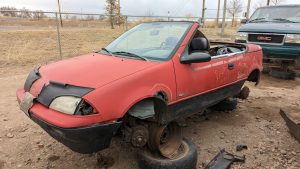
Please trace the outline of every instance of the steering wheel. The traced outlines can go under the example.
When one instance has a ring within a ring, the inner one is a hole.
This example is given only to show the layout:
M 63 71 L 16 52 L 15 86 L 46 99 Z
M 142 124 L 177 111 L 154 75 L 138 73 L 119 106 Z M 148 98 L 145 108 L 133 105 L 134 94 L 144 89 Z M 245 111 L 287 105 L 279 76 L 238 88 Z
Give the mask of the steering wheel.
M 223 48 L 218 49 L 217 53 L 218 55 L 222 55 L 226 54 L 233 53 L 231 49 L 227 47 L 223 47 Z

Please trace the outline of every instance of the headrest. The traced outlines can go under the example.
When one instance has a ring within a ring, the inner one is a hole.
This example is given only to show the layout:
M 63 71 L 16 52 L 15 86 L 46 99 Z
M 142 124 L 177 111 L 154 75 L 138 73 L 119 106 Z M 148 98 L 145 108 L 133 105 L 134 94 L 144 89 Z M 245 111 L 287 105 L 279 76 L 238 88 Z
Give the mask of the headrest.
M 205 51 L 209 50 L 210 46 L 209 45 L 208 39 L 203 37 L 199 37 L 194 39 L 193 39 L 191 43 L 191 50 L 194 51 Z

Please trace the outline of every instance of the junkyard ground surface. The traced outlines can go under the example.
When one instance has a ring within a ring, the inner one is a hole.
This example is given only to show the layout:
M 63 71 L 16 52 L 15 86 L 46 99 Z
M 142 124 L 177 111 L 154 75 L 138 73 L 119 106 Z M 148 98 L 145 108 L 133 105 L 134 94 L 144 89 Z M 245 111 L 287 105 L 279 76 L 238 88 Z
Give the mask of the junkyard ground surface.
M 300 113 L 300 78 L 293 81 L 284 81 L 275 79 L 268 76 L 263 76 L 260 86 L 256 87 L 252 84 L 247 84 L 251 89 L 251 93 L 249 99 L 245 101 L 239 101 L 239 105 L 237 110 L 229 112 L 212 112 L 206 117 L 195 115 L 187 119 L 188 126 L 184 128 L 184 136 L 191 138 L 198 148 L 198 168 L 202 168 L 223 148 L 233 153 L 246 155 L 246 163 L 242 164 L 236 164 L 231 168 L 272 168 L 276 169 L 287 168 L 300 168 L 300 144 L 289 134 L 286 126 L 279 114 L 279 109 L 281 108 L 288 112 L 296 112 Z M 73 152 L 53 139 L 19 110 L 15 94 L 17 88 L 23 84 L 31 66 L 7 66 L 1 70 L 0 79 L 0 91 L 1 95 L 0 104 L 0 169 L 7 168 L 104 168 L 109 167 L 119 169 L 131 169 L 138 168 L 135 156 L 136 149 L 132 148 L 129 144 L 123 142 L 121 136 L 115 137 L 112 142 L 111 148 L 95 154 L 89 155 L 83 155 Z M 240 152 L 236 152 L 235 148 L 237 144 L 246 144 L 249 148 Z

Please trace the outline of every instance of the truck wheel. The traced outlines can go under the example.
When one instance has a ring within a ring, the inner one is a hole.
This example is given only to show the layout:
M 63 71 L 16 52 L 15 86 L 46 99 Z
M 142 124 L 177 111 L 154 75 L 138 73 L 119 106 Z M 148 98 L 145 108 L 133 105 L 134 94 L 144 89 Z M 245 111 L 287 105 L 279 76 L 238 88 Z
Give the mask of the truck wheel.
M 281 68 L 272 68 L 269 74 L 273 77 L 281 79 L 290 80 L 291 80 L 295 79 L 296 73 L 293 71 L 289 70 L 285 71 L 280 69 Z
M 236 109 L 238 102 L 236 98 L 228 98 L 211 107 L 212 110 L 219 111 L 231 111 L 235 109 Z
M 188 139 L 184 138 L 180 147 L 179 147 L 177 155 L 173 158 L 171 159 L 165 158 L 158 154 L 154 154 L 147 150 L 142 151 L 138 152 L 137 157 L 139 168 L 144 169 L 195 169 L 197 164 L 197 150 L 195 145 Z

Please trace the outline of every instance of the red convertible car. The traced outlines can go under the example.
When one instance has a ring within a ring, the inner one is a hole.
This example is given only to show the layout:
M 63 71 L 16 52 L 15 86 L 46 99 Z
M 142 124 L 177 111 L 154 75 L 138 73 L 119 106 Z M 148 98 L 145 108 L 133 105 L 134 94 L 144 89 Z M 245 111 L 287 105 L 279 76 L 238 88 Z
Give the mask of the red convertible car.
M 24 86 L 17 90 L 17 97 L 22 111 L 53 137 L 76 152 L 85 153 L 93 153 L 108 147 L 113 136 L 117 131 L 121 131 L 134 147 L 143 147 L 147 145 L 152 150 L 156 150 L 166 157 L 170 157 L 181 144 L 182 139 L 176 120 L 192 115 L 239 94 L 246 80 L 258 83 L 262 69 L 262 47 L 252 44 L 245 44 L 210 42 L 199 29 L 199 24 L 195 22 L 152 22 L 150 23 L 143 23 L 129 30 L 100 51 L 68 59 L 40 67 L 31 71 Z

